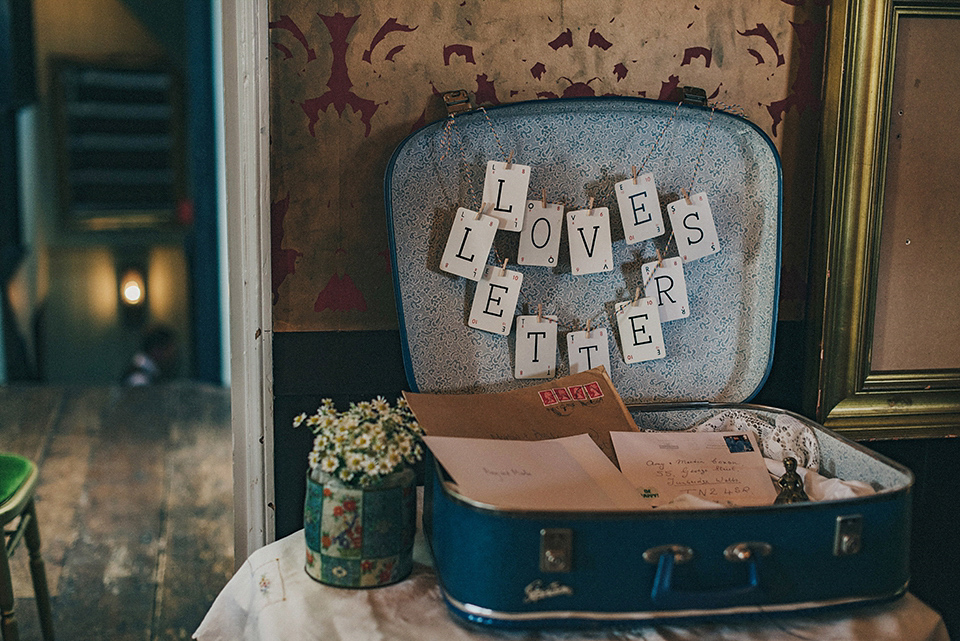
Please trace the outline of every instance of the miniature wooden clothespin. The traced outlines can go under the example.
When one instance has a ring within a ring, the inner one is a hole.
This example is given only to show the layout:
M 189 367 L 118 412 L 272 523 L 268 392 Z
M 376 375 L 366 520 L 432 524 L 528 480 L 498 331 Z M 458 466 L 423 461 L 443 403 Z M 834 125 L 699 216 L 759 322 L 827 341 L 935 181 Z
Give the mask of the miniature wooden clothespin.
M 592 319 L 588 319 L 586 326 L 586 337 L 589 338 L 590 336 Z
M 543 306 L 542 304 L 538 304 L 537 314 L 537 318 L 538 322 L 542 322 L 542 312 Z
M 658 267 L 663 267 L 663 263 L 661 251 L 658 249 L 656 250 Z
M 483 215 L 483 212 L 486 206 L 486 202 L 482 202 L 479 210 L 476 217 L 476 220 L 480 220 L 481 215 Z
M 545 187 L 544 187 L 542 191 L 542 208 L 545 209 L 547 208 L 546 192 Z
M 507 265 L 509 258 L 505 258 L 503 261 L 501 272 L 500 276 L 502 277 L 506 275 Z
M 633 183 L 635 186 L 638 182 L 638 173 L 637 168 L 634 164 L 632 167 Z
M 632 303 L 633 307 L 637 305 L 640 298 L 641 292 L 641 286 L 638 286 L 635 291 L 635 294 Z
M 508 158 L 506 162 L 506 169 L 509 170 L 512 168 L 512 160 L 514 153 L 512 149 L 509 154 Z
M 689 194 L 685 189 L 681 188 L 680 190 L 683 197 L 687 205 L 692 205 L 692 202 L 690 198 Z
M 594 203 L 594 197 L 590 197 L 589 201 L 588 210 L 588 215 L 591 216 L 593 215 Z

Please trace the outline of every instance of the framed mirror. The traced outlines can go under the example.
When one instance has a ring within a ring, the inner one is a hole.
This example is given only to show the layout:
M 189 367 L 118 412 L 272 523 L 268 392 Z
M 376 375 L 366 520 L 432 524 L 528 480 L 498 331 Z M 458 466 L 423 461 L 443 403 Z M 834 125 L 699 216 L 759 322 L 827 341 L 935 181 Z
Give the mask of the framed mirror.
M 960 199 L 957 194 L 960 183 L 960 75 L 960 2 L 902 2 L 887 0 L 843 0 L 832 3 L 829 33 L 821 152 L 819 209 L 815 226 L 809 362 L 816 364 L 806 390 L 812 415 L 829 427 L 857 439 L 960 434 L 960 251 Z

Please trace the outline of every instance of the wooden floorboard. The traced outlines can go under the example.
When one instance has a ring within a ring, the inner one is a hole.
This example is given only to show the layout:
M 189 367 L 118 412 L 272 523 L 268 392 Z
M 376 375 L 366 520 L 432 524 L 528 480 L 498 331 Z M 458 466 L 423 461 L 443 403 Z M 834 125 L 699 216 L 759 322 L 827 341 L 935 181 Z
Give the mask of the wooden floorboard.
M 231 445 L 228 390 L 187 384 L 137 389 L 103 388 L 0 388 L 0 448 L 32 457 L 41 467 L 37 506 L 58 639 L 90 639 L 142 640 L 188 638 L 233 571 L 233 539 Z M 40 638 L 25 554 L 21 548 L 12 561 L 22 639 Z

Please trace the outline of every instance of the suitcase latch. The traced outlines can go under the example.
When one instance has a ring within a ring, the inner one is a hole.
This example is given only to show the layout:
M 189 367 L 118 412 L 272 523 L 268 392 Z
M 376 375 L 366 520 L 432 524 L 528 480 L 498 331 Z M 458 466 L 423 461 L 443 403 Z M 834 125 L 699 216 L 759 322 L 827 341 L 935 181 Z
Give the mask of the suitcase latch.
M 539 568 L 541 572 L 570 572 L 572 568 L 572 529 L 557 528 L 553 529 L 540 529 L 540 551 Z
M 442 98 L 447 109 L 448 115 L 453 116 L 473 110 L 468 93 L 464 88 L 459 90 L 450 91 L 442 93 Z
M 862 515 L 837 516 L 835 533 L 834 548 L 834 556 L 840 556 L 854 555 L 860 552 L 862 545 Z

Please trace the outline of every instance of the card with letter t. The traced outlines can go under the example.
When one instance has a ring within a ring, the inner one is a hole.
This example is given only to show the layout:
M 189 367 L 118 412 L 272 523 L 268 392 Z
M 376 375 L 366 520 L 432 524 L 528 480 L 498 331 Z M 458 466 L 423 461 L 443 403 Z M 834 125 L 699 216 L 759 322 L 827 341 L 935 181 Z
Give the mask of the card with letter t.
M 685 263 L 693 261 L 720 251 L 718 236 L 710 206 L 705 193 L 701 192 L 690 196 L 690 205 L 682 198 L 668 205 L 668 210 L 679 254 Z
M 513 270 L 505 270 L 498 266 L 487 265 L 481 279 L 477 285 L 468 323 L 469 327 L 502 335 L 508 335 L 512 326 L 523 278 L 522 274 Z
M 609 373 L 611 370 L 609 356 L 609 345 L 607 332 L 603 327 L 589 331 L 577 331 L 567 333 L 567 339 L 568 357 L 571 375 L 602 365 Z
M 553 378 L 556 373 L 556 364 L 558 321 L 558 317 L 554 315 L 522 315 L 517 317 L 516 328 L 515 369 L 514 377 L 518 379 Z

